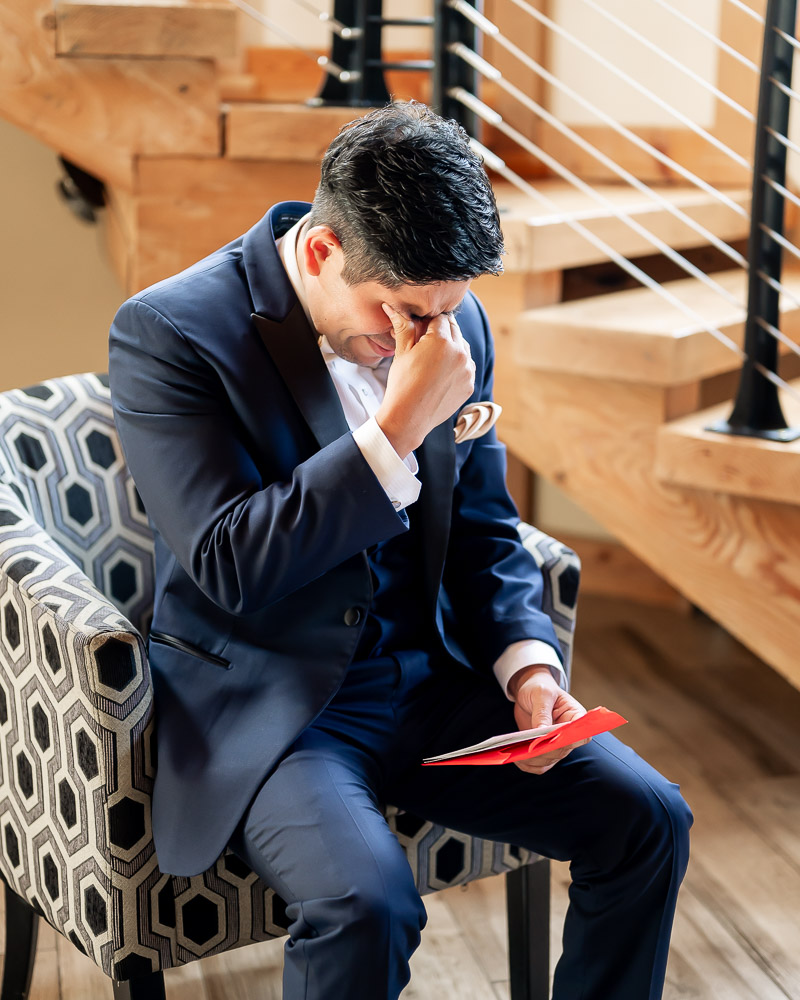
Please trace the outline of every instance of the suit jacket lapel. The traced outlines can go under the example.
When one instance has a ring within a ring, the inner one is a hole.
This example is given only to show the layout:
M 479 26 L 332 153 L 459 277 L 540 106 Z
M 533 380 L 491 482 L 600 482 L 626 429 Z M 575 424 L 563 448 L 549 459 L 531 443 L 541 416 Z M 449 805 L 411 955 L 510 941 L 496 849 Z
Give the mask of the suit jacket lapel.
M 429 605 L 434 607 L 438 595 L 449 538 L 455 471 L 454 419 L 448 419 L 432 430 L 416 453 L 420 469 L 419 473 L 422 484 L 419 501 L 422 517 L 421 529 L 426 586 Z
M 256 313 L 252 314 L 252 321 L 301 413 L 322 448 L 348 432 L 349 428 L 339 399 L 316 340 L 300 303 L 296 303 L 284 320 L 276 321 Z

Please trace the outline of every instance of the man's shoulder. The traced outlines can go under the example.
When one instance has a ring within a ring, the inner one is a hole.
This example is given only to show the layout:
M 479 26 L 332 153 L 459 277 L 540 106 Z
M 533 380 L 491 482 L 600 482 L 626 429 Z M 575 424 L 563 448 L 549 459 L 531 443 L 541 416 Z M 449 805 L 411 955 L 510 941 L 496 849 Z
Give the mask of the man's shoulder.
M 142 289 L 127 301 L 144 303 L 152 309 L 170 319 L 180 315 L 188 309 L 202 313 L 219 300 L 220 294 L 226 297 L 235 296 L 239 289 L 247 287 L 242 258 L 242 237 L 217 250 L 183 270 Z

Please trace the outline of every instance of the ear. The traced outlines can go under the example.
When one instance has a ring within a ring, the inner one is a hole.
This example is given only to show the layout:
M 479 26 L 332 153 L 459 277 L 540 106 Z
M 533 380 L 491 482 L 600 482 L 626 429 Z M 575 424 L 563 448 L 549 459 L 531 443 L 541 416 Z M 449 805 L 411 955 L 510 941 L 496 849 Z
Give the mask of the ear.
M 342 249 L 339 240 L 330 228 L 324 225 L 317 225 L 307 231 L 303 238 L 301 250 L 302 258 L 307 273 L 313 276 L 318 277 L 325 266 L 338 260 L 341 267 Z

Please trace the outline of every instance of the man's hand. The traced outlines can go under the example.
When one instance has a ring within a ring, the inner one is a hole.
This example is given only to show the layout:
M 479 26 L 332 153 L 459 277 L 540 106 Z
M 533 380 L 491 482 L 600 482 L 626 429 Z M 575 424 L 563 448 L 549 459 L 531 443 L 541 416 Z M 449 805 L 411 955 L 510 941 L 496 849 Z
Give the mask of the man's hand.
M 570 695 L 559 687 L 547 666 L 537 665 L 523 669 L 513 676 L 509 684 L 509 692 L 515 700 L 514 715 L 520 731 L 558 723 L 567 722 L 586 714 L 585 708 Z M 571 752 L 575 747 L 584 745 L 589 740 L 583 740 L 539 757 L 517 762 L 516 767 L 535 774 L 543 774 Z
M 412 321 L 384 303 L 383 308 L 392 323 L 395 342 L 395 355 L 388 375 L 385 396 L 376 414 L 376 421 L 400 457 L 404 458 L 422 443 L 429 431 L 453 414 L 471 395 L 474 387 L 475 369 L 469 346 L 452 315 L 440 314 L 430 321 L 421 334 Z

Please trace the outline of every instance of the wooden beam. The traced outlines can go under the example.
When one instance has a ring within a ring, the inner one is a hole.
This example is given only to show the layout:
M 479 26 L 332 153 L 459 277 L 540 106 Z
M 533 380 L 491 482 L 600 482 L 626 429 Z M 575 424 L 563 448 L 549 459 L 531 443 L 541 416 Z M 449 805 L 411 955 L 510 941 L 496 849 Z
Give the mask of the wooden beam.
M 331 54 L 320 49 L 302 51 L 284 47 L 250 47 L 245 52 L 245 72 L 256 80 L 255 87 L 248 99 L 281 102 L 302 102 L 317 95 L 321 89 L 325 75 L 315 61 L 317 57 Z M 400 99 L 414 99 L 429 103 L 431 95 L 430 73 L 426 71 L 390 71 L 385 72 L 385 78 L 390 94 Z M 390 50 L 384 55 L 393 61 L 414 61 L 430 58 L 430 51 Z M 360 111 L 354 108 L 353 117 L 357 117 Z
M 128 290 L 130 294 L 186 267 L 238 236 L 259 220 L 270 206 L 279 200 L 312 200 L 319 174 L 318 166 L 312 163 L 273 161 L 248 161 L 212 158 L 157 157 L 137 160 L 135 223 L 135 244 Z
M 545 307 L 523 313 L 518 320 L 515 346 L 517 362 L 545 371 L 558 371 L 666 386 L 699 381 L 723 372 L 740 370 L 741 356 L 706 329 L 712 325 L 739 347 L 743 346 L 747 275 L 741 270 L 713 273 L 711 279 L 742 305 L 738 307 L 694 277 L 666 283 L 662 286 L 698 316 L 696 321 L 655 291 L 641 287 Z M 790 338 L 800 344 L 800 309 L 785 296 L 781 308 L 781 330 Z M 787 272 L 783 279 L 790 294 L 800 299 L 800 272 Z M 781 354 L 788 354 L 791 348 L 781 343 Z
M 621 544 L 613 541 L 595 539 L 558 532 L 558 539 L 578 553 L 581 563 L 580 594 L 623 598 L 634 603 L 667 607 L 687 613 L 691 606 L 684 596 L 661 577 L 650 567 Z
M 505 441 L 504 429 L 518 417 L 518 409 L 513 405 L 520 390 L 519 381 L 520 370 L 513 357 L 513 342 L 518 319 L 521 312 L 534 306 L 558 302 L 561 296 L 561 273 L 555 271 L 533 275 L 514 273 L 504 273 L 499 276 L 486 275 L 473 282 L 472 289 L 482 302 L 488 314 L 496 347 L 494 379 L 494 398 L 505 408 L 508 402 L 512 405 L 501 414 L 496 430 L 501 439 Z
M 56 59 L 55 54 L 56 25 L 49 0 L 5 0 L 0 6 L 0 115 L 108 183 L 130 189 L 133 183 L 132 160 L 138 154 L 218 155 L 220 147 L 218 98 L 213 64 L 207 61 L 120 59 Z
M 113 2 L 60 0 L 56 4 L 56 55 L 70 57 L 99 56 L 180 57 L 220 59 L 232 56 L 236 53 L 236 10 L 231 4 L 211 3 L 197 4 L 167 0 L 117 0 Z
M 705 237 L 652 199 L 625 185 L 615 184 L 596 184 L 594 189 L 606 202 L 600 202 L 561 180 L 547 179 L 536 183 L 536 189 L 551 202 L 545 204 L 505 182 L 496 184 L 495 191 L 508 253 L 505 261 L 507 270 L 532 272 L 569 268 L 606 261 L 609 256 L 571 227 L 567 220 L 576 220 L 622 255 L 632 257 L 654 253 L 654 244 L 630 227 L 620 216 L 628 216 L 636 220 L 654 235 L 678 250 L 707 244 Z M 727 243 L 747 237 L 749 219 L 696 188 L 678 185 L 658 189 L 662 198 L 681 209 L 698 224 Z M 749 192 L 741 189 L 726 192 L 735 203 L 745 208 L 749 206 Z
M 329 107 L 315 108 L 300 104 L 253 102 L 247 103 L 232 103 L 224 106 L 225 154 L 229 158 L 247 160 L 289 161 L 293 160 L 319 163 L 327 147 L 343 125 L 369 110 L 344 107 Z
M 800 441 L 783 444 L 757 438 L 723 435 L 705 430 L 707 426 L 730 416 L 731 402 L 699 412 L 660 427 L 657 437 L 655 472 L 660 482 L 795 505 L 800 501 Z M 785 393 L 782 401 L 785 415 L 790 425 L 800 428 L 800 402 Z M 800 381 L 792 383 L 795 389 L 800 390 Z

